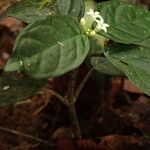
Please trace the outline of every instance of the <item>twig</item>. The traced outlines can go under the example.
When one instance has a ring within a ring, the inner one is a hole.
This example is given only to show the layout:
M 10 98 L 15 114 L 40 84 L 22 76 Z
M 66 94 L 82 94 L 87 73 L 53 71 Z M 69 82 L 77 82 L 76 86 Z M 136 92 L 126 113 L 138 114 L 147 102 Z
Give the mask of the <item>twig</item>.
M 44 108 L 46 108 L 49 102 L 49 100 L 46 100 L 43 105 L 38 108 L 35 112 L 33 112 L 32 116 L 36 116 L 40 113 L 41 113 Z
M 17 102 L 13 105 L 19 105 L 30 104 L 31 103 L 31 99 L 27 99 L 27 100 Z
M 60 94 L 53 90 L 48 90 L 50 93 L 60 100 L 63 104 L 68 105 L 68 101 L 62 96 Z
M 92 73 L 94 69 L 91 69 L 86 75 L 80 84 L 75 93 L 75 102 L 77 100 L 81 92 L 89 78 Z
M 55 145 L 47 141 L 45 141 L 41 139 L 28 134 L 22 133 L 18 131 L 10 129 L 0 126 L 0 130 L 3 131 L 13 134 L 27 138 L 40 142 L 40 143 L 49 145 L 53 147 L 57 147 Z

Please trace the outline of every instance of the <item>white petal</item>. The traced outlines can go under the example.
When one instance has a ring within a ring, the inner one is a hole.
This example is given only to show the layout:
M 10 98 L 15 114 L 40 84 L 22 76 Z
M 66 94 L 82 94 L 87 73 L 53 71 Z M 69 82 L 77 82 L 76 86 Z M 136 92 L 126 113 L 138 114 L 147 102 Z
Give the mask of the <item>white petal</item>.
M 97 15 L 101 14 L 97 11 L 93 14 Z
M 97 30 L 101 30 L 103 27 L 103 25 L 101 24 L 97 24 L 96 28 Z
M 107 27 L 109 27 L 109 25 L 107 24 L 103 24 L 102 31 L 103 29 L 106 34 L 107 31 Z
M 105 25 L 104 23 L 105 27 L 109 27 L 110 25 L 105 23 Z
M 91 8 L 88 13 L 87 11 L 87 14 L 92 16 L 94 20 L 95 19 L 100 17 L 100 16 L 98 11 L 94 12 Z
M 105 33 L 107 33 L 107 29 L 104 25 L 102 29 Z
M 88 13 L 87 11 L 88 16 L 89 15 L 93 15 L 94 13 L 94 12 L 91 8 Z
M 109 27 L 109 25 L 105 23 L 103 23 L 99 21 L 97 21 L 97 25 L 95 29 L 101 31 L 99 30 L 103 30 L 106 34 L 107 30 L 107 27 Z
M 104 22 L 103 18 L 100 16 L 95 19 L 95 20 L 97 23 L 98 24 L 103 24 Z

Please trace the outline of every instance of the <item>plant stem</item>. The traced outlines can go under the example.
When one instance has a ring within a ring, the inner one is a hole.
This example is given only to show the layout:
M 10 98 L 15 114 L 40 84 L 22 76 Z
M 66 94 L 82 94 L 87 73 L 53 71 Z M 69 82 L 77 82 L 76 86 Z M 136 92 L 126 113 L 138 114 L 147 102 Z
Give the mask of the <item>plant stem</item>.
M 75 83 L 78 70 L 78 68 L 76 69 L 71 72 L 70 79 L 69 79 L 67 91 L 65 97 L 62 96 L 58 93 L 52 90 L 49 90 L 50 92 L 51 93 L 57 97 L 60 101 L 68 107 L 69 112 L 70 116 L 70 120 L 72 124 L 72 126 L 74 133 L 74 138 L 79 139 L 81 138 L 81 134 L 79 125 L 77 116 L 75 108 L 75 103 L 78 97 L 82 90 L 89 78 L 93 70 L 93 69 L 90 70 L 84 78 L 80 84 L 76 91 L 75 90 Z
M 73 103 L 74 99 L 74 95 L 75 83 L 78 70 L 79 69 L 76 69 L 72 71 L 70 76 L 68 84 L 67 91 L 65 98 L 71 103 Z
M 75 93 L 75 101 L 78 99 L 79 95 L 87 82 L 93 71 L 93 69 L 91 69 L 86 75 L 80 84 Z
M 73 103 L 74 104 L 70 104 L 68 107 L 69 112 L 70 116 L 70 121 L 71 119 L 72 126 L 74 133 L 74 138 L 79 139 L 81 139 L 81 134 L 79 125 L 77 115 L 76 116 L 75 104 Z
M 75 99 L 74 95 L 75 83 L 78 70 L 78 68 L 76 69 L 71 72 L 70 79 L 69 79 L 67 92 L 65 98 L 68 101 L 69 105 L 67 105 L 68 107 L 69 112 L 70 116 L 71 124 L 72 122 L 72 127 L 74 131 L 74 138 L 78 138 L 77 139 L 81 138 L 80 128 L 79 125 L 76 112 L 75 107 Z

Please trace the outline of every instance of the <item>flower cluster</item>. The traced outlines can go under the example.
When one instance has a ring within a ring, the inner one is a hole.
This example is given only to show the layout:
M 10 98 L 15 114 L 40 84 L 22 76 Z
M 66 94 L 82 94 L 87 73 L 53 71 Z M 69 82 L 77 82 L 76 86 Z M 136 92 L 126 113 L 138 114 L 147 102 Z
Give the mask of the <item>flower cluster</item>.
M 103 30 L 106 34 L 107 30 L 107 26 L 108 27 L 110 26 L 106 23 L 104 23 L 104 21 L 102 17 L 99 12 L 95 11 L 95 13 L 91 8 L 89 12 L 87 12 L 87 14 L 82 18 L 81 18 L 80 22 L 83 27 L 84 30 L 87 35 L 92 37 L 96 35 L 95 34 L 101 30 Z M 92 29 L 92 26 L 95 21 L 96 23 L 96 25 L 94 29 Z

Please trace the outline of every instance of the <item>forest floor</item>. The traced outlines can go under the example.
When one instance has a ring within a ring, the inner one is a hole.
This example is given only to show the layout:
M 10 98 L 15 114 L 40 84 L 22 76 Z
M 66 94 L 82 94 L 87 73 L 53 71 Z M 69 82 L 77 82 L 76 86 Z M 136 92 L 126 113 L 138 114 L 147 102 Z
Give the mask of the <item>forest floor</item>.
M 51 150 L 55 149 L 62 150 L 136 150 L 150 150 L 150 98 L 133 85 L 126 79 L 124 77 L 124 85 L 122 85 L 122 77 L 108 77 L 111 82 L 111 87 L 107 89 L 96 84 L 95 80 L 91 77 L 80 95 L 76 106 L 81 132 L 83 139 L 71 140 L 72 129 L 70 127 L 69 115 L 66 107 L 62 104 L 54 97 L 50 94 L 49 89 L 54 89 L 61 93 L 65 92 L 68 74 L 58 78 L 50 79 L 42 90 L 25 101 L 8 106 L 4 108 L 0 108 L 0 150 Z M 0 75 L 3 71 L 3 69 L 7 61 L 11 55 L 15 39 L 18 34 L 27 24 L 12 18 L 8 18 L 0 21 Z M 0 14 L 15 0 L 8 0 L 4 1 L 0 0 Z M 80 81 L 87 72 L 87 68 L 79 74 L 77 80 Z M 101 93 L 102 89 L 106 89 Z

